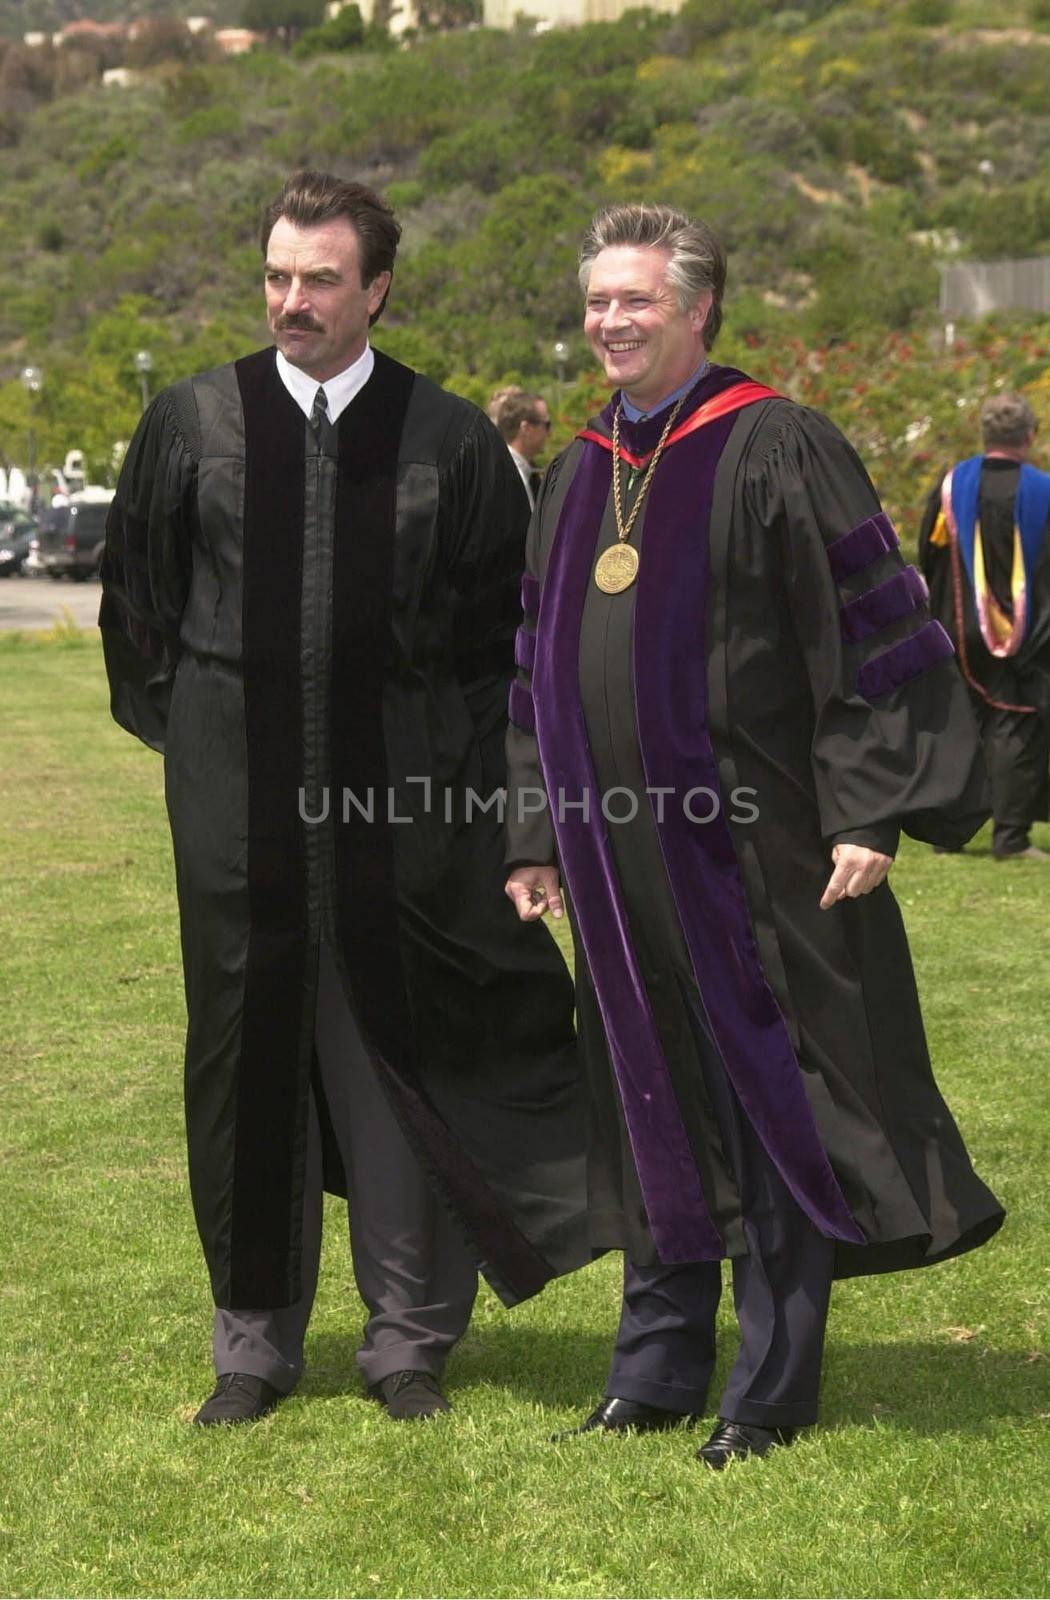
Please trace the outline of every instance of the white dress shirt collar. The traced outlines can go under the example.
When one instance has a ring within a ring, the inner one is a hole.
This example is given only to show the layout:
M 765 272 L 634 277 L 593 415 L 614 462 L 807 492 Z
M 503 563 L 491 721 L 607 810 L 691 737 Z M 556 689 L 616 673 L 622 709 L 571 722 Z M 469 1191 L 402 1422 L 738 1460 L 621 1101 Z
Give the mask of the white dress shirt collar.
M 529 499 L 530 508 L 534 508 L 535 498 L 533 489 L 532 468 L 531 463 L 512 446 L 508 445 L 508 449 L 521 478 Z
M 370 345 L 366 344 L 365 350 L 355 362 L 338 374 L 319 385 L 318 381 L 289 362 L 278 349 L 276 356 L 277 371 L 287 390 L 308 419 L 311 414 L 318 387 L 323 387 L 326 395 L 329 419 L 334 425 L 342 413 L 368 381 L 374 368 L 374 355 Z

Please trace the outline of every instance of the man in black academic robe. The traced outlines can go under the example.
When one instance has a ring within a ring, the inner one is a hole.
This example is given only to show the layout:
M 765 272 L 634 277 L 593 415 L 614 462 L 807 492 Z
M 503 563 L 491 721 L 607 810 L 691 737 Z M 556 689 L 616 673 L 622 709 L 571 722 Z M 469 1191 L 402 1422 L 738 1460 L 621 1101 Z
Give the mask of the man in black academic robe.
M 291 179 L 263 222 L 268 317 L 277 346 L 173 386 L 149 407 L 127 455 L 108 527 L 101 623 L 115 719 L 163 753 L 180 907 L 188 1017 L 186 1096 L 191 1190 L 215 1300 L 216 1389 L 199 1422 L 246 1420 L 269 1410 L 297 1381 L 320 1252 L 321 1182 L 349 1196 L 355 1274 L 370 1315 L 358 1361 L 372 1392 L 396 1419 L 447 1409 L 437 1384 L 445 1356 L 468 1323 L 480 1269 L 508 1306 L 589 1258 L 571 983 L 551 939 L 530 937 L 502 897 L 502 833 L 492 798 L 506 780 L 503 745 L 527 511 L 511 458 L 480 411 L 369 347 L 367 332 L 387 297 L 399 229 L 387 206 L 362 186 L 306 172 Z
M 960 462 L 939 478 L 928 499 L 920 533 L 919 560 L 929 586 L 931 609 L 952 638 L 980 726 L 991 788 L 993 816 L 993 852 L 998 860 L 1047 855 L 1030 841 L 1031 823 L 1050 818 L 1050 476 L 1027 461 L 1037 432 L 1035 415 L 1022 396 L 1002 392 L 987 399 L 981 410 L 983 453 Z
M 705 1412 L 723 1257 L 730 1257 L 742 1345 L 701 1458 L 713 1467 L 769 1448 L 815 1420 L 826 1314 L 833 1277 L 930 1264 L 975 1247 L 999 1228 L 1003 1210 L 975 1173 L 931 1072 L 904 928 L 886 880 L 902 825 L 916 837 L 961 844 L 986 816 L 976 731 L 951 648 L 855 454 L 833 425 L 707 357 L 720 322 L 726 260 L 711 231 L 664 206 L 619 206 L 596 217 L 581 257 L 588 338 L 618 392 L 549 470 L 530 532 L 509 734 L 508 892 L 526 919 L 562 909 L 558 867 L 568 886 L 576 949 L 578 1018 L 590 1089 L 592 1243 L 625 1251 L 625 1297 L 606 1398 L 582 1428 L 661 1428 Z

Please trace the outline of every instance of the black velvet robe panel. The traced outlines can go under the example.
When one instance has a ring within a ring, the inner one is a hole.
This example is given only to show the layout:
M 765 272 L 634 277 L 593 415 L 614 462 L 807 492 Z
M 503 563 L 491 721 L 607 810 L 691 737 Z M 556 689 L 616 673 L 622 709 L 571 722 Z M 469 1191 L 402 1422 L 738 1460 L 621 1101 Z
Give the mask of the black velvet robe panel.
M 591 1257 L 584 1208 L 584 1138 L 568 976 L 547 931 L 520 923 L 504 893 L 499 813 L 479 807 L 505 782 L 504 734 L 524 536 L 521 489 L 507 450 L 479 411 L 378 353 L 372 378 L 343 414 L 329 442 L 318 443 L 278 377 L 272 349 L 178 385 L 153 402 L 129 450 L 109 523 L 101 623 L 115 719 L 163 754 L 175 856 L 187 998 L 186 1104 L 193 1202 L 217 1305 L 279 1307 L 298 1299 L 302 1195 L 319 940 L 330 940 L 379 1078 L 415 1150 L 494 1288 L 511 1305 Z M 330 1162 L 325 1182 L 344 1193 L 341 1173 Z
M 717 466 L 709 534 L 705 656 L 698 647 L 695 671 L 706 672 L 710 737 L 761 966 L 789 1030 L 820 1138 L 864 1243 L 836 1241 L 836 1273 L 843 1276 L 922 1265 L 974 1248 L 1001 1225 L 1002 1208 L 976 1174 L 932 1075 L 904 928 L 890 887 L 820 912 L 833 843 L 853 841 L 894 853 L 900 828 L 945 844 L 964 841 L 988 814 L 976 730 L 952 664 L 944 660 L 869 704 L 854 689 L 859 665 L 925 627 L 929 614 L 920 603 L 858 646 L 843 638 L 842 607 L 901 574 L 900 553 L 889 549 L 840 589 L 826 547 L 879 513 L 875 492 L 851 448 L 824 419 L 780 400 L 740 412 Z M 645 795 L 634 822 L 607 828 L 615 869 L 647 995 L 706 1201 L 727 1255 L 745 1249 L 739 1195 L 745 1188 L 723 1148 L 708 1089 L 698 979 L 686 951 L 676 902 L 689 889 L 671 882 Z M 579 1022 L 588 1075 L 592 1129 L 589 1177 L 595 1244 L 622 1247 L 640 1264 L 658 1260 L 587 960 L 576 941 Z M 590 585 L 579 639 L 580 687 L 590 755 L 600 789 L 641 787 L 632 589 L 610 600 Z M 587 445 L 576 443 L 550 472 L 529 536 L 526 621 L 536 640 L 519 661 L 544 651 L 545 579 L 567 494 Z M 532 815 L 519 827 L 515 794 L 543 784 L 535 736 L 521 713 L 508 732 L 511 783 L 508 859 L 552 862 L 557 847 L 547 818 Z M 742 788 L 757 794 L 758 821 L 740 821 L 729 797 Z M 593 555 L 612 540 L 609 505 L 593 530 Z M 660 538 L 642 511 L 632 542 Z M 531 672 L 519 672 L 518 713 L 527 702 Z

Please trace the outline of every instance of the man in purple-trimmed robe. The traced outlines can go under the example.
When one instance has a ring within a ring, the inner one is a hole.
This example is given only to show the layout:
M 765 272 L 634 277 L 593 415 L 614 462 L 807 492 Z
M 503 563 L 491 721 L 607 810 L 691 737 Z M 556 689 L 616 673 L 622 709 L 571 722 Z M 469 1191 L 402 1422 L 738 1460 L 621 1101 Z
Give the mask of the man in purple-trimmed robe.
M 577 957 L 578 1015 L 590 1090 L 591 1244 L 625 1252 L 623 1312 L 605 1399 L 579 1429 L 665 1428 L 706 1411 L 722 1259 L 729 1256 L 742 1344 L 701 1458 L 714 1468 L 785 1442 L 816 1418 L 825 1323 L 833 1278 L 931 1264 L 978 1246 L 1001 1226 L 1002 1207 L 976 1175 L 931 1072 L 904 928 L 886 879 L 902 828 L 948 847 L 967 840 L 987 814 L 977 733 L 949 643 L 854 451 L 829 422 L 708 358 L 721 318 L 726 259 L 711 231 L 664 206 L 617 206 L 595 218 L 580 257 L 588 339 L 617 392 L 549 471 L 530 531 L 509 738 L 508 892 L 523 919 L 562 913 L 561 875 L 568 886 Z

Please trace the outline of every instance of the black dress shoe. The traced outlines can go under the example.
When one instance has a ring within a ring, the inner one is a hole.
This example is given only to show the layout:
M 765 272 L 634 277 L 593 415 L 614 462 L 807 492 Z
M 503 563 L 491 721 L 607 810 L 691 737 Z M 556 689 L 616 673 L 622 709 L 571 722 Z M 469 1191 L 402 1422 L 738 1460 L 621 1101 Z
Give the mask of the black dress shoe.
M 697 1452 L 697 1458 L 714 1470 L 722 1470 L 732 1459 L 743 1459 L 750 1456 L 763 1457 L 776 1446 L 790 1444 L 795 1436 L 796 1429 L 769 1429 L 719 1418 L 718 1424 L 707 1441 Z
M 421 1420 L 452 1410 L 433 1375 L 417 1370 L 402 1370 L 392 1373 L 369 1388 L 369 1395 L 381 1403 L 392 1420 Z
M 696 1416 L 672 1411 L 617 1397 L 607 1397 L 599 1405 L 580 1425 L 551 1436 L 553 1442 L 596 1430 L 619 1432 L 633 1430 L 642 1432 L 668 1430 L 688 1421 L 696 1421 Z
M 194 1418 L 195 1425 L 207 1426 L 219 1424 L 233 1424 L 254 1421 L 272 1412 L 285 1396 L 266 1381 L 253 1375 L 235 1372 L 221 1375 L 218 1379 L 215 1390 Z

